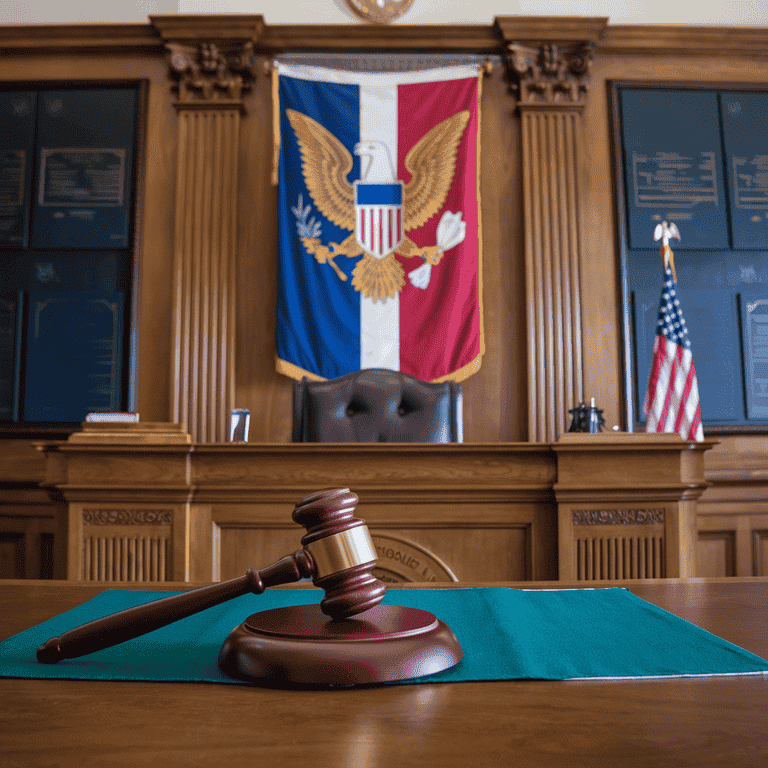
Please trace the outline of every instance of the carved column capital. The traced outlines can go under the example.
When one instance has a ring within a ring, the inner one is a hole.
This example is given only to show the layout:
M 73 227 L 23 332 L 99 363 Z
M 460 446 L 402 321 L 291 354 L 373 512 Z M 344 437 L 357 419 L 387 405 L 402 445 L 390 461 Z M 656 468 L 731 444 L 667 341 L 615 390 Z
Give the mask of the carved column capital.
M 239 102 L 250 87 L 254 74 L 254 47 L 252 41 L 224 44 L 213 41 L 201 41 L 191 44 L 184 42 L 169 41 L 165 44 L 170 74 L 176 82 L 174 88 L 178 93 L 179 103 L 183 105 L 191 103 L 210 107 L 222 102 L 228 103 Z
M 550 42 L 542 42 L 533 47 L 514 42 L 507 44 L 505 58 L 518 98 L 518 107 L 559 108 L 581 109 L 585 104 L 594 49 L 594 43 L 587 41 L 580 41 L 575 43 L 557 44 Z
M 231 108 L 241 104 L 243 95 L 249 90 L 254 74 L 254 49 L 264 30 L 263 16 L 253 15 L 172 15 L 150 16 L 150 21 L 165 45 L 169 73 L 174 82 L 172 89 L 178 93 L 177 107 Z

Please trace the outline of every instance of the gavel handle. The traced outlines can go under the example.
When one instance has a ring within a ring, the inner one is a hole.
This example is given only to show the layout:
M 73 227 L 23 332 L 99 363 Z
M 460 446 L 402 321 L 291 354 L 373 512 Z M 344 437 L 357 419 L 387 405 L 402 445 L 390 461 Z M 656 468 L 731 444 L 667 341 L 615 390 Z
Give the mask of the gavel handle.
M 266 587 L 295 582 L 314 574 L 314 564 L 307 550 L 300 550 L 261 570 L 249 569 L 244 576 L 225 582 L 165 598 L 122 611 L 88 623 L 50 639 L 37 650 L 37 661 L 52 665 L 62 659 L 80 657 L 124 642 L 249 592 L 261 594 Z

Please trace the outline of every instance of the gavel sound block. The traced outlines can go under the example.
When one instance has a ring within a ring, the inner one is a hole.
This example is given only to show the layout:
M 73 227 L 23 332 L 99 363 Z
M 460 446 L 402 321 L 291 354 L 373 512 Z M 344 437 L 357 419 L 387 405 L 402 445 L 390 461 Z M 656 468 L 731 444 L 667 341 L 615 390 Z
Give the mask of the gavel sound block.
M 380 604 L 387 586 L 371 574 L 376 565 L 376 551 L 364 521 L 352 516 L 359 497 L 347 489 L 335 489 L 310 495 L 297 503 L 292 518 L 308 530 L 300 542 L 304 548 L 261 570 L 250 569 L 243 577 L 132 608 L 92 622 L 47 641 L 37 652 L 38 662 L 50 663 L 91 653 L 126 641 L 248 592 L 260 594 L 268 587 L 309 578 L 326 593 L 319 605 L 304 605 L 273 609 L 253 614 L 231 632 L 220 650 L 219 665 L 228 676 L 274 685 L 354 685 L 397 681 L 434 674 L 454 666 L 462 659 L 462 648 L 449 628 L 428 611 Z

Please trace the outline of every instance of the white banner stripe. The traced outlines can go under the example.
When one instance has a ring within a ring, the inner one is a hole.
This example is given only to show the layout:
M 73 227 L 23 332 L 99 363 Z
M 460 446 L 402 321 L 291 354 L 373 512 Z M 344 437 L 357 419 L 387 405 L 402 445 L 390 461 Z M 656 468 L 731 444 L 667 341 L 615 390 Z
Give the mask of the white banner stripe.
M 400 311 L 399 294 L 384 301 L 374 301 L 360 293 L 360 333 L 361 339 L 360 368 L 384 368 L 400 370 Z M 395 85 L 383 87 L 380 83 L 371 82 L 366 77 L 366 83 L 360 87 L 360 141 L 382 141 L 389 149 L 392 160 L 396 162 L 398 149 L 397 102 L 397 89 Z M 367 222 L 371 229 L 366 238 L 372 245 L 371 252 L 376 253 L 381 245 L 381 229 L 380 208 L 372 205 L 367 216 Z
M 356 84 L 362 87 L 395 87 L 399 84 L 409 84 L 463 79 L 477 77 L 479 67 L 475 64 L 464 64 L 407 72 L 358 72 L 305 65 L 283 63 L 274 61 L 280 75 L 301 79 L 343 84 Z

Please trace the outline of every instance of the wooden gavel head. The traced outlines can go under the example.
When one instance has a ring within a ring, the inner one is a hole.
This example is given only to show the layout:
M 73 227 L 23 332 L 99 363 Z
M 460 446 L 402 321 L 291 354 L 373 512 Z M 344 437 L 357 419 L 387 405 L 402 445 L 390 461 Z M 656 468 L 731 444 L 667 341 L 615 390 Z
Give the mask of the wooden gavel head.
M 359 497 L 348 489 L 336 489 L 318 492 L 302 499 L 297 503 L 292 516 L 293 520 L 307 529 L 307 533 L 300 542 L 312 560 L 312 579 L 314 584 L 326 592 L 321 602 L 321 611 L 334 619 L 343 619 L 365 611 L 380 603 L 386 591 L 386 585 L 371 574 L 377 563 L 377 553 L 365 522 L 353 516 Z

